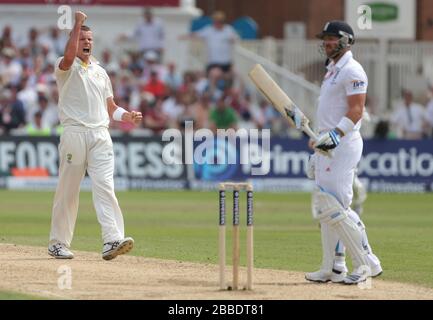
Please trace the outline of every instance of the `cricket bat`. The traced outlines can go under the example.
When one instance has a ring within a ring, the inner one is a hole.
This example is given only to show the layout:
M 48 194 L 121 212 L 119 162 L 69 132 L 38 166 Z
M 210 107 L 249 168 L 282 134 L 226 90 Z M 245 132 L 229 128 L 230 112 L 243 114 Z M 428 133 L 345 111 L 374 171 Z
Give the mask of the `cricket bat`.
M 258 89 L 289 123 L 292 126 L 306 133 L 309 137 L 315 141 L 317 140 L 317 136 L 310 127 L 309 120 L 297 106 L 271 77 L 260 64 L 256 64 L 249 73 L 250 78 Z

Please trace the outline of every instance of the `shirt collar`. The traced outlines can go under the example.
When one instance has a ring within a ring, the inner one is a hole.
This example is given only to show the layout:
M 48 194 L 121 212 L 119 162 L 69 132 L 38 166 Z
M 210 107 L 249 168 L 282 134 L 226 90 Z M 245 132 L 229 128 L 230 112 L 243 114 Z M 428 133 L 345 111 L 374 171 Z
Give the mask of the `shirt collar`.
M 336 69 L 341 70 L 344 66 L 353 56 L 352 52 L 349 50 L 342 56 L 336 64 L 332 61 L 328 64 L 327 68 L 328 70 L 332 70 Z
M 87 64 L 83 61 L 77 56 L 76 55 L 76 60 L 80 66 L 86 69 L 90 67 L 92 68 L 93 66 L 92 59 L 90 59 L 88 64 Z

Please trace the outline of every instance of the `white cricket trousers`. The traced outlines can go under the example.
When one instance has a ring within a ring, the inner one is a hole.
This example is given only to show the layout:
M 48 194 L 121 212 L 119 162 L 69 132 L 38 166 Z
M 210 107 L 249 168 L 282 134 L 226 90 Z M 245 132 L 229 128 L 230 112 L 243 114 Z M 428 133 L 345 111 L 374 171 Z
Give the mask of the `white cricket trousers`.
M 335 150 L 332 158 L 322 155 L 319 153 L 316 154 L 315 176 L 316 184 L 336 197 L 344 208 L 348 208 L 352 202 L 353 194 L 353 180 L 357 166 L 361 158 L 363 146 L 362 138 L 359 131 L 354 131 L 342 138 L 340 143 Z
M 114 170 L 114 157 L 112 140 L 107 128 L 99 128 L 93 129 L 77 126 L 75 127 L 66 127 L 60 139 L 59 150 L 59 179 L 53 203 L 50 243 L 59 241 L 69 247 L 72 240 L 78 211 L 79 201 L 80 184 L 85 174 L 86 170 L 91 180 L 92 186 L 93 202 L 102 231 L 103 243 L 124 239 L 124 225 L 122 213 L 115 195 L 113 178 Z

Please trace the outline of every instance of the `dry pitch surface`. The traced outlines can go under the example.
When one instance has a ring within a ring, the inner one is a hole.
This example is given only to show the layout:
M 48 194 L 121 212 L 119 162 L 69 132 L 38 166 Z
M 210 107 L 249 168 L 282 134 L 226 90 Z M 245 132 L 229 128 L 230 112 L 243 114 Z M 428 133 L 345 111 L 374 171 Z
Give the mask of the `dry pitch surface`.
M 318 284 L 307 282 L 302 273 L 278 270 L 254 269 L 254 291 L 218 291 L 218 269 L 216 265 L 193 263 L 132 256 L 121 256 L 109 262 L 103 261 L 98 253 L 75 251 L 75 258 L 71 260 L 55 260 L 47 255 L 46 248 L 14 245 L 10 244 L 0 244 L 0 291 L 10 291 L 57 299 L 141 299 L 174 300 L 193 299 L 197 300 L 210 299 L 272 299 L 276 300 L 307 299 L 433 299 L 433 289 L 407 284 L 373 279 L 371 289 L 361 289 L 356 286 L 347 286 L 336 284 Z M 65 265 L 71 268 L 72 276 L 71 289 L 59 290 L 58 279 L 63 275 L 58 273 Z M 245 281 L 245 270 L 241 269 L 241 281 Z M 227 268 L 227 279 L 230 279 L 230 268 Z

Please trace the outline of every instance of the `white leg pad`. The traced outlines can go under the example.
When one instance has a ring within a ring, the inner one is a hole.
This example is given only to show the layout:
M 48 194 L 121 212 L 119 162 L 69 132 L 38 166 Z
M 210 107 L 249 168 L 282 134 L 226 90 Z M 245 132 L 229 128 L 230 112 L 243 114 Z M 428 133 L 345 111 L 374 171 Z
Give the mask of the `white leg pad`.
M 367 266 L 368 268 L 367 257 L 368 251 L 363 246 L 363 236 L 361 228 L 353 220 L 349 218 L 350 211 L 344 208 L 333 195 L 322 190 L 315 190 L 313 193 L 312 207 L 313 217 L 320 220 L 321 224 L 327 223 L 329 227 L 334 228 L 337 234 L 347 248 L 347 250 L 352 258 L 354 267 L 357 268 L 363 266 Z
M 336 231 L 340 238 L 343 242 L 353 261 L 353 265 L 355 269 L 360 267 L 365 266 L 369 267 L 367 256 L 369 252 L 363 248 L 362 241 L 363 239 L 361 230 L 359 228 L 351 219 L 347 218 L 338 222 L 332 226 Z
M 374 254 L 372 249 L 369 243 L 367 235 L 365 226 L 361 219 L 360 218 L 357 213 L 350 209 L 349 216 L 349 218 L 353 220 L 359 227 L 361 230 L 363 239 L 363 243 L 364 249 L 366 249 L 368 253 L 367 258 L 370 267 L 373 268 L 379 265 L 380 265 L 380 261 L 376 255 Z
M 326 223 L 320 223 L 321 229 L 322 252 L 323 253 L 322 262 L 322 268 L 320 269 L 330 272 L 332 271 L 334 262 L 334 255 L 336 243 L 338 241 L 337 236 L 334 230 Z

